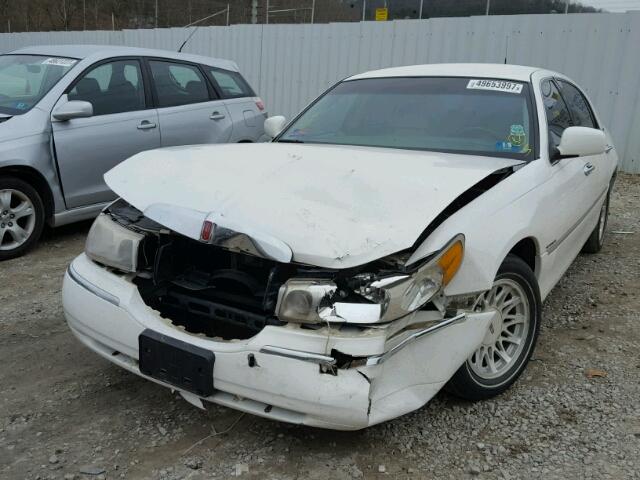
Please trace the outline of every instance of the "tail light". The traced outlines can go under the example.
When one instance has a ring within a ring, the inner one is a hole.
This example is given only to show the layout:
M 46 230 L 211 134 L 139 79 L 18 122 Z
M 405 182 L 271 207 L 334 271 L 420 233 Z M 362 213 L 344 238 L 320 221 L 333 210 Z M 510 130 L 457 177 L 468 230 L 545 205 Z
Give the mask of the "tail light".
M 263 112 L 265 108 L 265 105 L 262 99 L 258 97 L 257 97 L 255 98 L 254 99 L 255 103 L 260 112 Z

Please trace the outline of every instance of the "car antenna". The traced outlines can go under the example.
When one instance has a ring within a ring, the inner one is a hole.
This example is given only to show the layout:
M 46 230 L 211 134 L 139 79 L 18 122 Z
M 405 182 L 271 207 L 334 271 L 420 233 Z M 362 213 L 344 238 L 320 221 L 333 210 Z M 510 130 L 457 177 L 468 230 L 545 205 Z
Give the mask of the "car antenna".
M 227 14 L 227 27 L 229 23 L 229 5 L 224 9 L 202 18 L 182 27 L 187 28 L 192 26 L 196 26 L 191 33 L 181 45 L 178 50 L 179 54 L 184 47 L 192 37 L 200 26 L 199 24 L 209 19 L 226 12 Z

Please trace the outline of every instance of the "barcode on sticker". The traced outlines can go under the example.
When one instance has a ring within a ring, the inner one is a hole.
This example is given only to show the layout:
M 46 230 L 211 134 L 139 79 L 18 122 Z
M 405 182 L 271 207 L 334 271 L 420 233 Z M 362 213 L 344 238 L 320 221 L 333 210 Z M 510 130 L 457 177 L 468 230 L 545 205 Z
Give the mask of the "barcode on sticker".
M 524 85 L 519 83 L 501 80 L 479 79 L 472 79 L 468 81 L 467 89 L 474 89 L 496 91 L 520 94 Z
M 74 59 L 62 58 L 57 58 L 51 57 L 53 58 L 48 58 L 41 63 L 44 65 L 52 65 L 66 67 L 70 67 L 74 65 L 74 64 L 78 61 Z

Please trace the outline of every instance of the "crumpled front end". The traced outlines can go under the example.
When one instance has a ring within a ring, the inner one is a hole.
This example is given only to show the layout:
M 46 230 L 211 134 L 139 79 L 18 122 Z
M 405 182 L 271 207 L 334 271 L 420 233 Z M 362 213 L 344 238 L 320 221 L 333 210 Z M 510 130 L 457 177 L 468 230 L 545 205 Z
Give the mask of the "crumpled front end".
M 282 421 L 336 429 L 357 429 L 387 420 L 421 407 L 436 394 L 481 342 L 493 314 L 470 302 L 450 303 L 441 293 L 441 287 L 457 258 L 449 246 L 410 269 L 402 269 L 402 255 L 350 270 L 332 270 L 276 260 L 248 235 L 228 233 L 226 244 L 216 245 L 207 238 L 196 240 L 171 232 L 121 201 L 111 206 L 93 226 L 85 253 L 72 263 L 65 278 L 63 296 L 65 313 L 71 330 L 88 347 L 126 369 L 181 392 L 187 400 L 201 407 L 202 399 Z M 149 365 L 147 357 L 155 347 L 148 338 L 157 339 L 160 345 L 177 345 L 179 356 L 188 351 L 188 360 Z M 203 360 L 205 367 L 194 367 L 193 356 Z M 203 225 L 202 237 L 209 237 Z

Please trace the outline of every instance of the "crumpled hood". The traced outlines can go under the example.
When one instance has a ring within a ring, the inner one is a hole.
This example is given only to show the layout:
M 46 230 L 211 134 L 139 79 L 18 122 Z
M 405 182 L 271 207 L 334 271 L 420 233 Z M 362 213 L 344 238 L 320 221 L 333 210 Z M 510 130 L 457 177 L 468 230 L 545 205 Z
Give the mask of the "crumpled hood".
M 290 247 L 295 261 L 327 268 L 347 268 L 360 265 L 411 247 L 428 224 L 460 194 L 496 170 L 521 163 L 516 160 L 379 148 L 324 145 L 271 143 L 267 144 L 239 144 L 175 147 L 141 153 L 120 164 L 105 175 L 106 182 L 111 189 L 150 218 L 167 227 L 192 238 L 198 238 L 202 221 L 208 216 L 240 226 L 236 231 L 260 232 L 280 240 Z

